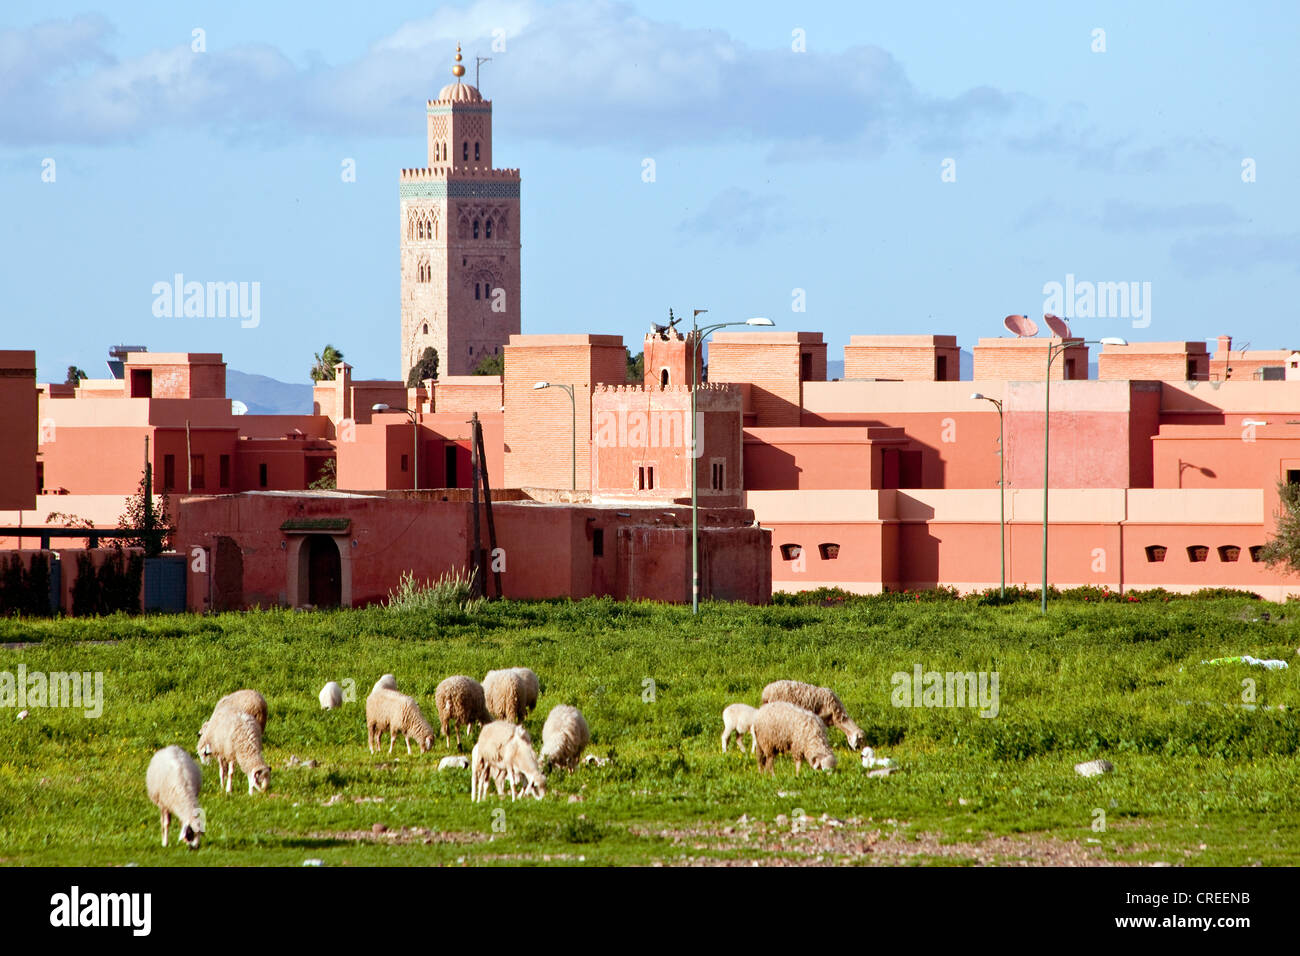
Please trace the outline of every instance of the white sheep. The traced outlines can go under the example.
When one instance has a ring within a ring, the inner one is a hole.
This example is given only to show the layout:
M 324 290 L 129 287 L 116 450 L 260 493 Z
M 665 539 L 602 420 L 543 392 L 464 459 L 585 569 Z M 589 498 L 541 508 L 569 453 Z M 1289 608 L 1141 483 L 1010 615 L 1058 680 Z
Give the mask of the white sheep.
M 390 734 L 390 753 L 391 755 L 397 734 L 401 733 L 405 736 L 407 749 L 410 756 L 412 737 L 418 742 L 421 754 L 430 751 L 434 742 L 434 732 L 414 698 L 389 689 L 376 688 L 367 699 L 366 710 L 369 749 L 371 753 L 377 752 L 382 742 L 382 735 L 386 729 Z
M 454 755 L 445 757 L 440 761 L 437 770 L 441 771 L 449 769 L 465 769 L 469 767 L 470 763 L 469 758 L 463 755 Z
M 334 681 L 330 681 L 324 685 L 319 694 L 320 705 L 322 709 L 336 709 L 341 707 L 343 702 L 343 697 L 341 685 Z
M 738 745 L 743 753 L 743 737 L 748 733 L 751 737 L 751 753 L 755 752 L 756 743 L 752 733 L 752 722 L 757 709 L 749 705 L 741 703 L 734 703 L 725 707 L 722 713 L 724 728 L 721 738 L 722 751 L 726 753 L 732 734 L 736 736 Z
M 769 771 L 775 776 L 774 758 L 777 754 L 788 753 L 794 758 L 797 775 L 804 760 L 814 769 L 831 770 L 836 767 L 836 758 L 829 745 L 826 726 L 817 714 L 787 702 L 778 701 L 765 704 L 757 710 L 752 725 L 757 751 L 757 760 L 760 771 Z
M 836 727 L 845 733 L 850 748 L 858 752 L 865 743 L 865 733 L 849 716 L 841 700 L 831 689 L 791 680 L 777 680 L 764 687 L 761 700 L 763 704 L 779 701 L 787 702 L 811 711 L 819 716 L 826 725 Z
M 586 720 L 577 708 L 569 705 L 559 705 L 550 710 L 542 731 L 541 769 L 548 772 L 552 765 L 566 768 L 571 771 L 576 768 L 583 751 L 590 742 L 590 732 Z
M 471 799 L 477 803 L 486 797 L 489 777 L 494 781 L 499 795 L 503 793 L 503 782 L 509 781 L 512 801 L 516 799 L 516 786 L 521 776 L 528 782 L 521 795 L 527 796 L 530 792 L 539 800 L 546 794 L 546 775 L 539 769 L 526 728 L 504 721 L 494 721 L 484 727 L 471 753 Z
M 377 690 L 381 689 L 398 690 L 398 686 L 394 675 L 390 673 L 386 673 L 380 677 L 372 687 L 372 693 Z
M 205 829 L 205 815 L 198 802 L 201 788 L 201 770 L 189 754 L 179 746 L 172 745 L 154 753 L 147 770 L 146 785 L 149 798 L 160 809 L 161 835 L 162 847 L 168 845 L 171 816 L 175 813 L 180 829 L 180 838 L 192 849 L 198 849 Z
M 251 689 L 242 689 L 222 697 L 215 706 L 209 721 L 202 725 L 199 732 L 199 741 L 197 749 L 202 763 L 206 764 L 207 758 L 204 745 L 204 738 L 210 723 L 222 709 L 246 713 L 258 722 L 260 728 L 264 733 L 268 718 L 268 708 L 265 698 L 258 691 Z
M 493 720 L 486 707 L 484 688 L 475 679 L 463 675 L 456 675 L 439 682 L 435 692 L 435 700 L 440 721 L 440 728 L 446 744 L 450 745 L 449 728 L 455 727 L 457 749 L 460 749 L 460 732 L 462 728 L 468 734 L 472 725 L 476 724 L 480 727 Z
M 218 764 L 220 782 L 226 793 L 230 794 L 236 765 L 247 775 L 249 795 L 256 790 L 265 792 L 269 787 L 271 771 L 262 754 L 262 729 L 256 720 L 245 712 L 226 709 L 217 712 L 209 724 L 201 756 L 216 756 Z
M 517 667 L 504 670 L 489 671 L 483 681 L 487 708 L 492 717 L 520 725 L 536 704 L 539 694 L 539 682 L 536 674 L 528 668 Z

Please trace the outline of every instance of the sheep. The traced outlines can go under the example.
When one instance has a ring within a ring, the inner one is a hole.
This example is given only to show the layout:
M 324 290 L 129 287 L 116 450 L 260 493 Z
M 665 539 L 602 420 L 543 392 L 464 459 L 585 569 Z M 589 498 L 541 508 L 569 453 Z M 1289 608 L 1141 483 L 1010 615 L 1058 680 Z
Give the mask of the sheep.
M 370 753 L 376 753 L 381 745 L 383 732 L 389 730 L 391 755 L 397 733 L 404 733 L 409 756 L 412 737 L 418 742 L 421 754 L 430 751 L 434 742 L 434 731 L 425 718 L 416 700 L 395 690 L 376 688 L 366 701 L 366 715 Z
M 465 769 L 469 767 L 469 758 L 462 755 L 455 755 L 442 758 L 437 768 L 439 772 L 450 769 Z
M 826 726 L 815 713 L 784 701 L 776 701 L 762 705 L 756 713 L 752 725 L 757 751 L 757 759 L 760 772 L 770 771 L 775 776 L 774 757 L 780 753 L 790 753 L 795 762 L 797 776 L 804 760 L 814 769 L 833 770 L 836 765 L 836 758 L 828 742 Z
M 154 753 L 147 770 L 146 785 L 149 798 L 160 809 L 161 839 L 163 848 L 168 845 L 171 816 L 175 813 L 180 829 L 180 837 L 191 849 L 198 850 L 205 828 L 205 815 L 198 802 L 201 785 L 201 771 L 189 754 L 179 746 L 172 745 Z
M 539 686 L 536 674 L 528 668 L 517 667 L 504 670 L 489 671 L 483 682 L 487 709 L 493 717 L 513 723 L 520 724 L 536 704 L 539 693 Z
M 343 701 L 342 688 L 336 681 L 328 681 L 319 693 L 319 700 L 322 709 L 336 709 L 342 706 Z
M 225 709 L 216 713 L 210 723 L 205 744 L 207 754 L 217 756 L 220 780 L 226 794 L 230 794 L 236 765 L 247 775 L 250 796 L 256 790 L 265 792 L 269 787 L 271 771 L 262 754 L 262 728 L 255 718 L 241 711 Z
M 264 697 L 258 691 L 251 689 L 243 689 L 222 697 L 215 706 L 211 716 L 200 728 L 198 750 L 201 762 L 206 764 L 207 760 L 204 745 L 204 739 L 211 720 L 216 717 L 218 712 L 227 709 L 247 713 L 259 723 L 261 731 L 265 730 L 268 718 L 268 708 Z
M 463 728 L 468 735 L 471 725 L 476 724 L 480 727 L 492 720 L 492 716 L 488 713 L 483 686 L 472 678 L 460 674 L 444 679 L 436 688 L 435 699 L 445 744 L 450 745 L 449 727 L 455 725 L 457 749 L 460 750 L 460 732 Z
M 721 738 L 721 742 L 723 753 L 727 751 L 731 736 L 734 733 L 743 754 L 743 737 L 748 733 L 751 737 L 751 753 L 755 752 L 756 745 L 752 732 L 752 722 L 757 710 L 752 706 L 741 703 L 734 703 L 725 707 L 722 713 L 724 728 Z
M 398 690 L 398 686 L 394 675 L 390 673 L 386 673 L 380 677 L 372 687 L 372 693 L 377 690 L 381 689 Z
M 559 705 L 550 710 L 542 731 L 541 769 L 548 772 L 552 764 L 573 771 L 577 766 L 583 751 L 590 741 L 590 732 L 586 720 L 577 708 L 569 705 Z
M 471 753 L 471 799 L 477 803 L 486 797 L 489 777 L 494 780 L 499 795 L 503 793 L 503 782 L 509 780 L 512 800 L 516 799 L 516 785 L 521 775 L 528 781 L 522 795 L 526 796 L 531 792 L 539 800 L 546 794 L 546 777 L 539 768 L 531 744 L 531 739 L 525 728 L 505 721 L 495 721 L 485 725 Z
M 840 699 L 830 688 L 817 686 L 791 680 L 779 680 L 768 684 L 762 691 L 762 704 L 778 701 L 786 701 L 816 713 L 829 726 L 835 726 L 845 733 L 849 747 L 858 752 L 865 743 L 865 733 L 849 716 Z

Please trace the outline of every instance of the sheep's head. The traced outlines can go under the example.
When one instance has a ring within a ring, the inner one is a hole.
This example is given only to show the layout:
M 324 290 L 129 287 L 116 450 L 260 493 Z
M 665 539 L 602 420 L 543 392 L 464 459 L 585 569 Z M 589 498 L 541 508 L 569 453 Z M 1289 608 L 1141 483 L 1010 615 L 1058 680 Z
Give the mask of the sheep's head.
M 197 747 L 197 752 L 200 762 L 206 765 L 212 749 L 210 744 L 207 740 L 207 733 L 210 722 L 205 722 L 200 728 Z
M 425 753 L 431 750 L 434 744 L 434 736 L 429 734 L 420 739 L 420 752 Z
M 546 793 L 547 778 L 545 774 L 540 772 L 535 776 L 528 778 L 528 786 L 524 791 L 526 796 L 530 791 L 535 799 L 541 800 L 545 797 Z
M 202 809 L 197 809 L 188 821 L 183 823 L 180 838 L 193 850 L 197 850 L 200 845 L 201 839 L 205 831 L 205 817 Z
M 270 768 L 264 765 L 256 769 L 249 776 L 249 790 L 250 796 L 255 790 L 265 792 L 269 789 L 271 773 Z
M 815 755 L 811 758 L 809 762 L 814 769 L 829 771 L 834 770 L 837 764 L 837 759 L 834 753 L 828 752 Z
M 857 751 L 862 750 L 865 743 L 865 732 L 859 728 L 855 727 L 848 735 L 848 742 L 850 749 Z

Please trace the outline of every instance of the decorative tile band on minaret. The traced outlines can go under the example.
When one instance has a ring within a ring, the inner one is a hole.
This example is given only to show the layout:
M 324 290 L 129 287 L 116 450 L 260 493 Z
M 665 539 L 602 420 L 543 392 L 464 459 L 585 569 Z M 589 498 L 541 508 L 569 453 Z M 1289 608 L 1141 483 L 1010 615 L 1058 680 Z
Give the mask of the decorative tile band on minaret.
M 485 357 L 500 356 L 511 335 L 520 333 L 520 170 L 492 166 L 492 104 L 473 86 L 463 81 L 465 70 L 459 45 L 452 70 L 454 80 L 426 103 L 428 165 L 399 171 L 401 306 L 400 372 L 404 380 L 429 347 L 437 352 L 439 376 L 470 374 Z

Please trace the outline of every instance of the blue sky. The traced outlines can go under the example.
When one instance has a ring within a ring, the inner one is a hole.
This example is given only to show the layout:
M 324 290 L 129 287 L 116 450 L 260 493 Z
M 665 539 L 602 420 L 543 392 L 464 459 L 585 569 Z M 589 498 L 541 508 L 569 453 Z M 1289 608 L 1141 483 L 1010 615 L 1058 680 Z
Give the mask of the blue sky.
M 1224 332 L 1255 348 L 1300 347 L 1295 300 L 1300 271 L 1300 132 L 1294 109 L 1300 6 L 1288 3 L 1216 4 L 959 4 L 621 3 L 494 0 L 466 3 L 82 3 L 11 0 L 0 10 L 0 318 L 3 348 L 36 348 L 41 379 L 61 380 L 70 362 L 99 377 L 108 348 L 119 341 L 167 351 L 221 351 L 235 369 L 305 382 L 313 354 L 331 341 L 365 378 L 399 376 L 397 170 L 426 163 L 423 102 L 447 82 L 455 43 L 487 56 L 481 87 L 494 104 L 494 161 L 522 170 L 523 331 L 619 333 L 638 352 L 642 332 L 669 309 L 708 308 L 715 322 L 766 314 L 782 329 L 823 331 L 836 358 L 852 333 L 954 333 L 967 349 L 1013 311 L 1041 316 L 1048 282 L 1150 282 L 1149 326 L 1135 329 L 1132 316 L 1070 316 L 1076 334 L 1153 340 L 1210 339 Z M 188 280 L 260 282 L 260 320 L 155 317 L 153 286 L 179 272 Z M 356 160 L 356 183 L 341 179 L 343 160 Z M 194 28 L 204 30 L 204 52 L 192 50 Z M 654 182 L 643 182 L 644 160 L 655 160 Z

